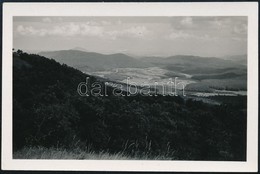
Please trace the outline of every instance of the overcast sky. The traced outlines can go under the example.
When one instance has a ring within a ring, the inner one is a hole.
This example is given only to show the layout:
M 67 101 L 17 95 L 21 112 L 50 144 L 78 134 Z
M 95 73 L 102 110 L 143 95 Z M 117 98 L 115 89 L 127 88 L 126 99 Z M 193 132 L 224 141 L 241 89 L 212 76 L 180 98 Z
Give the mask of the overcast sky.
M 71 49 L 76 47 L 80 47 L 92 52 L 107 53 L 124 53 L 142 56 L 143 55 L 165 56 L 182 54 L 187 55 L 208 56 L 221 57 L 228 55 L 247 54 L 247 17 L 14 17 L 14 23 L 13 27 L 14 35 L 14 48 L 26 50 L 54 50 Z

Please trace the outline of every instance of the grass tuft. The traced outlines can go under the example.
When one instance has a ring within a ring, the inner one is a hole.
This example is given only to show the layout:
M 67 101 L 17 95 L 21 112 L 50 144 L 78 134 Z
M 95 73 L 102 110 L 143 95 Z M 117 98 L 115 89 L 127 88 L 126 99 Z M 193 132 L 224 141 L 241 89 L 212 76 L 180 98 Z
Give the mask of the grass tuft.
M 16 159 L 76 159 L 97 160 L 172 160 L 172 158 L 168 158 L 163 156 L 155 156 L 151 157 L 150 155 L 145 154 L 141 156 L 139 155 L 132 156 L 128 155 L 123 152 L 118 152 L 113 154 L 106 151 L 95 152 L 95 151 L 89 149 L 84 151 L 79 148 L 74 149 L 70 150 L 61 148 L 57 148 L 51 147 L 52 148 L 38 147 L 26 147 L 22 149 L 15 152 L 14 151 L 13 158 Z

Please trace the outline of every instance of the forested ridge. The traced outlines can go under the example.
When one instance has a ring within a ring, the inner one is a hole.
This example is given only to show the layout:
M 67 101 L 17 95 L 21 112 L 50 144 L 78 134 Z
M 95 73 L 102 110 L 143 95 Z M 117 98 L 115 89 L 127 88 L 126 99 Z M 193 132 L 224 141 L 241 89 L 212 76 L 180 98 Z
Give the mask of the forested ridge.
M 25 147 L 42 146 L 47 148 L 56 147 L 71 149 L 78 147 L 82 149 L 90 147 L 95 151 L 100 151 L 105 150 L 111 153 L 123 152 L 128 155 L 139 156 L 146 155 L 151 156 L 163 155 L 171 159 L 188 160 L 246 160 L 246 125 L 247 121 L 246 108 L 246 97 L 231 97 L 219 98 L 217 99 L 223 101 L 221 105 L 210 105 L 199 101 L 187 100 L 177 96 L 133 96 L 119 97 L 111 95 L 112 87 L 108 91 L 108 97 L 97 97 L 93 96 L 83 97 L 77 93 L 77 87 L 80 82 L 84 82 L 88 76 L 91 83 L 97 81 L 95 77 L 87 75 L 73 68 L 50 59 L 38 55 L 25 53 L 19 50 L 13 54 L 13 147 L 15 151 Z

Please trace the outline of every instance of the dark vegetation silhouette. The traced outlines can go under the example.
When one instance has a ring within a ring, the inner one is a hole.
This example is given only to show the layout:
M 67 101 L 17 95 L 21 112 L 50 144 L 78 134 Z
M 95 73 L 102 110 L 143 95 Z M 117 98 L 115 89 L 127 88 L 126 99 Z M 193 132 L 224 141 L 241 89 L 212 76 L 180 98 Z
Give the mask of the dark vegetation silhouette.
M 13 53 L 13 145 L 14 151 L 27 147 L 35 147 L 40 146 L 48 148 L 58 147 L 69 149 L 91 147 L 96 152 L 104 150 L 113 153 L 122 152 L 131 156 L 154 156 L 163 155 L 171 159 L 188 160 L 246 160 L 246 125 L 247 121 L 246 110 L 246 97 L 220 97 L 216 99 L 222 101 L 222 105 L 211 105 L 199 101 L 185 100 L 180 97 L 162 96 L 144 97 L 139 95 L 127 97 L 118 97 L 111 95 L 112 88 L 108 88 L 108 97 L 81 97 L 77 92 L 77 85 L 88 77 L 90 78 L 90 83 L 98 80 L 66 65 L 38 55 L 25 53 L 20 50 Z

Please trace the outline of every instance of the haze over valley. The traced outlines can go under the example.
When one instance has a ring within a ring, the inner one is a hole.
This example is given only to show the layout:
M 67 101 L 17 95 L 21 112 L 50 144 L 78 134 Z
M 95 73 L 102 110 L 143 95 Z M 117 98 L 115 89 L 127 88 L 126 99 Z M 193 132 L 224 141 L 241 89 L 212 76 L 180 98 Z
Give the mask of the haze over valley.
M 139 86 L 146 84 L 153 86 L 156 81 L 159 84 L 165 84 L 170 81 L 168 80 L 177 78 L 178 82 L 184 84 L 187 94 L 200 96 L 223 95 L 246 95 L 247 69 L 246 64 L 247 56 L 245 55 L 233 56 L 225 58 L 205 57 L 182 55 L 178 55 L 167 57 L 143 57 L 135 58 L 121 53 L 115 54 L 103 54 L 91 52 L 87 52 L 80 50 L 72 50 L 49 51 L 47 52 L 39 52 L 40 55 L 50 58 L 73 67 L 85 73 L 106 79 L 115 82 L 126 83 L 129 77 L 129 83 L 137 84 Z M 181 89 L 184 87 L 179 85 L 177 88 Z M 162 88 L 158 88 L 161 92 Z

